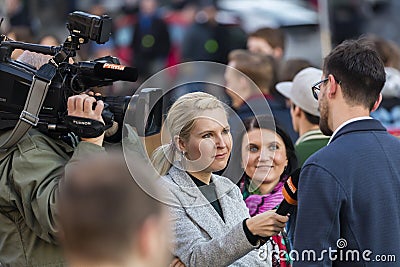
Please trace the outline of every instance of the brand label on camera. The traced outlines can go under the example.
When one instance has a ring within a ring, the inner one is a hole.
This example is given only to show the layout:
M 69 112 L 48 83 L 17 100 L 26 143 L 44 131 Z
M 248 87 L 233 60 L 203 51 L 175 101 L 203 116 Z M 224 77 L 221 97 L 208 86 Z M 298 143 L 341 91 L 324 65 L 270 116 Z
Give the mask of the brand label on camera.
M 89 121 L 81 121 L 73 120 L 73 123 L 79 125 L 91 125 L 93 124 Z
M 123 71 L 125 67 L 126 66 L 121 65 L 106 63 L 104 63 L 103 68 L 104 69 L 111 69 Z

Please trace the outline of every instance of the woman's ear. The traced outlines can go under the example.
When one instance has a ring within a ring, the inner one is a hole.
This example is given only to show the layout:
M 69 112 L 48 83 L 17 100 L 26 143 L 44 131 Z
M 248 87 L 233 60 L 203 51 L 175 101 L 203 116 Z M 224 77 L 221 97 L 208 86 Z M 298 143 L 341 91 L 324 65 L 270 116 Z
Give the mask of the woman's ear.
M 184 152 L 184 153 L 186 152 L 185 147 L 185 142 L 177 135 L 175 135 L 174 138 L 174 143 L 176 147 L 177 147 L 180 152 Z

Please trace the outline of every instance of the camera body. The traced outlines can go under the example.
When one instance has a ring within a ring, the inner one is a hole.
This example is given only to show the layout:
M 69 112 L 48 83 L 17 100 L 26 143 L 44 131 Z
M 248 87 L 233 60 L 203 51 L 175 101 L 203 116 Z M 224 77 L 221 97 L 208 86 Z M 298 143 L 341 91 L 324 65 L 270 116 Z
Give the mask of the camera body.
M 22 49 L 53 56 L 47 64 L 53 64 L 56 68 L 56 74 L 52 79 L 45 99 L 38 115 L 39 121 L 37 126 L 39 130 L 54 135 L 62 135 L 69 131 L 65 118 L 67 114 L 67 101 L 70 96 L 84 92 L 90 88 L 109 85 L 116 81 L 122 80 L 135 82 L 137 78 L 137 69 L 120 65 L 117 58 L 108 56 L 91 61 L 85 61 L 74 63 L 69 63 L 69 59 L 75 55 L 81 44 L 85 43 L 91 40 L 101 44 L 107 42 L 111 33 L 111 19 L 107 16 L 97 16 L 78 11 L 69 14 L 67 24 L 70 34 L 62 45 L 55 47 L 10 41 L 4 35 L 0 44 L 0 83 L 3 87 L 0 91 L 0 130 L 8 130 L 13 128 L 17 123 L 24 108 L 34 77 L 38 71 L 34 66 L 10 59 L 13 49 Z M 122 126 L 125 113 L 129 105 L 134 105 L 139 102 L 149 104 L 149 98 L 156 102 L 161 95 L 161 89 L 147 90 L 140 94 L 133 96 L 110 96 L 101 98 L 106 105 L 102 115 L 107 127 L 111 127 L 115 121 Z M 156 105 L 154 109 L 147 114 L 151 121 L 144 125 L 145 130 L 143 135 L 151 135 L 159 132 L 161 127 L 161 116 L 162 108 Z M 118 132 L 111 141 L 119 141 L 121 137 L 121 127 L 120 126 Z M 137 100 L 142 98 L 148 99 L 145 102 Z M 134 108 L 138 110 L 139 106 Z

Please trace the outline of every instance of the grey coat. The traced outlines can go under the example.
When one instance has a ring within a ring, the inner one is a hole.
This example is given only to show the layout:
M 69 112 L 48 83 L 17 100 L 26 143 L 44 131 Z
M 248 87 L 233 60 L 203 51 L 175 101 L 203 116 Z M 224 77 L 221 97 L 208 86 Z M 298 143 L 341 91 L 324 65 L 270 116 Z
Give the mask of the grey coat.
M 211 266 L 215 267 L 220 266 L 267 266 L 268 264 L 259 257 L 260 251 L 250 244 L 245 235 L 242 224 L 243 220 L 249 217 L 249 212 L 243 200 L 239 188 L 228 179 L 217 175 L 212 175 L 212 180 L 216 187 L 216 192 L 222 209 L 225 223 L 197 187 L 187 173 L 173 166 L 167 175 L 162 177 L 162 186 L 168 193 L 168 206 L 171 212 L 172 222 L 175 238 L 173 242 L 174 248 L 173 254 L 181 259 L 181 260 L 187 267 L 194 266 Z

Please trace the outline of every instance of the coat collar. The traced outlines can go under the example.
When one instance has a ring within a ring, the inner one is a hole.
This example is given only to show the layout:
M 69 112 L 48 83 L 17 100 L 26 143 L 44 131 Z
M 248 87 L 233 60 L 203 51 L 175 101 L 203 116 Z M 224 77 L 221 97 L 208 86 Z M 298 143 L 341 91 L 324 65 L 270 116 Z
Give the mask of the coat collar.
M 212 237 L 218 237 L 222 232 L 226 232 L 226 227 L 230 228 L 237 224 L 238 208 L 242 203 L 240 203 L 241 199 L 236 196 L 233 189 L 236 185 L 221 177 L 216 175 L 212 175 L 212 181 L 215 185 L 216 189 L 216 193 L 222 209 L 224 220 L 223 220 L 203 195 L 186 172 L 178 167 L 172 166 L 168 173 L 173 183 L 179 187 L 181 194 L 178 194 L 179 201 L 185 210 L 189 217 L 208 233 Z M 240 216 L 244 217 L 245 213 Z
M 367 132 L 374 131 L 386 131 L 386 128 L 378 121 L 374 119 L 368 119 L 366 120 L 360 120 L 352 122 L 346 125 L 338 131 L 332 139 L 330 143 L 331 143 L 337 139 L 341 136 L 352 132 L 356 132 L 369 131 Z
M 192 205 L 195 204 L 204 204 L 208 202 L 187 173 L 181 168 L 179 163 L 175 163 L 170 169 L 169 174 L 172 180 L 175 184 L 179 186 L 180 190 L 186 194 L 191 197 L 191 202 L 186 204 Z M 217 197 L 220 198 L 225 195 L 230 191 L 231 191 L 234 184 L 230 183 L 216 175 L 212 174 L 211 181 L 215 184 Z M 207 201 L 204 203 L 202 202 Z

